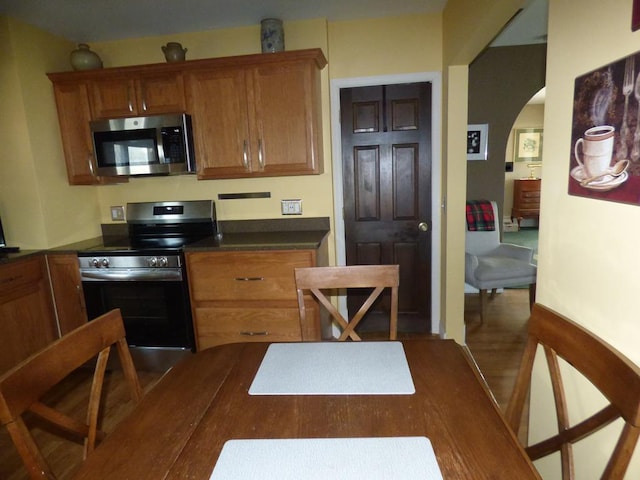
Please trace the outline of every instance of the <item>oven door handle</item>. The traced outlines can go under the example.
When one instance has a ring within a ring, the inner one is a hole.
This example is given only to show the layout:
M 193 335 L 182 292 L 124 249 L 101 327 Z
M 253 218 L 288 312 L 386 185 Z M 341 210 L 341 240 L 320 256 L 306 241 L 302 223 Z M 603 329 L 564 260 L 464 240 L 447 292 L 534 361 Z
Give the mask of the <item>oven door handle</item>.
M 181 281 L 183 278 L 181 269 L 139 269 L 117 270 L 103 269 L 105 270 L 87 271 L 81 271 L 81 281 Z

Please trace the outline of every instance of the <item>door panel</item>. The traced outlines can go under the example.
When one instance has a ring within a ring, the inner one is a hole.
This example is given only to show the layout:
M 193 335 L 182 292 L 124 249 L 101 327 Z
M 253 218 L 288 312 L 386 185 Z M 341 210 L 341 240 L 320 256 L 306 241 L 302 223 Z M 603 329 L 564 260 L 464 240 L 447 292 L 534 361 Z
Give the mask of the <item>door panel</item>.
M 431 280 L 431 85 L 427 83 L 408 84 L 351 88 L 341 90 L 341 112 L 346 265 L 367 264 L 400 264 L 399 312 L 399 331 L 430 332 Z M 382 298 L 369 318 L 365 318 L 359 331 L 388 329 L 387 312 L 390 304 L 388 295 Z M 348 303 L 350 316 L 357 310 L 368 292 L 348 291 Z M 419 230 L 420 223 L 428 226 L 426 231 Z

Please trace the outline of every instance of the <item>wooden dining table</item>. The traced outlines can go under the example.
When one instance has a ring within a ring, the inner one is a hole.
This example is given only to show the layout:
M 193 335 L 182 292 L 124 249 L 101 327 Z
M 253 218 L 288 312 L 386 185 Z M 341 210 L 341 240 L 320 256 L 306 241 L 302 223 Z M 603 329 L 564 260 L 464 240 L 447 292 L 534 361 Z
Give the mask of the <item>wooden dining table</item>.
M 401 341 L 416 391 L 411 395 L 249 395 L 249 389 L 270 344 L 257 342 L 222 345 L 199 352 L 167 372 L 126 419 L 121 422 L 82 465 L 74 478 L 91 480 L 102 479 L 185 479 L 208 480 L 226 441 L 234 439 L 291 439 L 419 436 L 430 439 L 443 479 L 516 479 L 540 478 L 512 431 L 507 426 L 502 414 L 467 349 L 452 340 L 429 339 Z M 341 367 L 326 358 L 326 369 L 337 369 Z

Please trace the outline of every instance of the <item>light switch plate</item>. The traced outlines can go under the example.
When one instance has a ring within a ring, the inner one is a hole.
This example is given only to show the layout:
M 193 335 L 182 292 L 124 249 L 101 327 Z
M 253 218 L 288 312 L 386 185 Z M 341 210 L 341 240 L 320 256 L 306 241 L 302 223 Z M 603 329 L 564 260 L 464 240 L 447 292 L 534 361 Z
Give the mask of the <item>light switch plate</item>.
M 124 221 L 125 219 L 125 211 L 123 206 L 112 206 L 110 207 L 111 211 L 111 217 L 112 221 Z
M 302 200 L 300 199 L 292 199 L 290 200 L 281 200 L 281 205 L 282 215 L 302 215 L 302 204 L 301 206 Z

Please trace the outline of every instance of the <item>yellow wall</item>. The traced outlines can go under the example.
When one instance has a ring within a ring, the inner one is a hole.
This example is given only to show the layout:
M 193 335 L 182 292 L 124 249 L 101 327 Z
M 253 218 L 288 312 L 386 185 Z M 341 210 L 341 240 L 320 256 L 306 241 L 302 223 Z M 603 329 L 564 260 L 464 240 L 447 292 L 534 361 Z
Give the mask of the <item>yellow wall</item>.
M 88 188 L 72 188 L 68 185 L 61 146 L 57 115 L 51 85 L 45 74 L 49 71 L 59 70 L 68 66 L 68 56 L 72 43 L 10 18 L 0 16 L 0 33 L 4 47 L 0 54 L 0 73 L 1 79 L 0 102 L 3 108 L 0 124 L 0 142 L 3 146 L 0 162 L 0 212 L 10 244 L 26 249 L 44 248 L 98 235 L 100 230 L 96 220 L 98 214 L 96 190 Z
M 330 74 L 331 78 L 348 78 L 377 75 L 385 75 L 431 71 L 442 71 L 442 21 L 440 13 L 432 15 L 418 15 L 366 20 L 333 22 L 329 23 L 329 32 Z
M 443 220 L 441 240 L 443 246 L 441 272 L 441 305 L 447 336 L 463 343 L 465 338 L 464 315 L 464 271 L 465 231 L 464 212 L 466 197 L 466 180 L 467 176 L 466 143 L 459 139 L 465 139 L 468 121 L 467 95 L 468 89 L 468 66 L 482 51 L 523 4 L 523 0 L 448 0 L 443 13 L 443 78 L 444 102 L 442 126 L 443 144 L 443 176 L 442 181 L 443 205 L 442 216 Z
M 537 301 L 577 321 L 601 336 L 632 359 L 636 364 L 640 364 L 640 325 L 637 305 L 640 265 L 638 246 L 640 235 L 640 207 L 567 195 L 574 87 L 576 77 L 640 50 L 640 32 L 631 32 L 631 2 L 616 1 L 604 7 L 600 0 L 583 0 L 570 2 L 550 2 L 547 68 L 547 93 L 545 107 L 544 179 L 542 193 Z M 580 449 L 576 452 L 577 478 L 597 478 L 602 471 L 602 458 L 612 450 L 611 440 L 601 439 L 592 444 L 586 452 Z M 570 407 L 577 407 L 585 414 L 589 404 L 600 403 L 596 395 L 577 385 L 571 378 Z M 544 420 L 548 411 L 536 407 L 532 412 L 532 433 L 534 437 L 554 427 L 551 420 Z M 537 381 L 532 401 L 534 406 L 541 405 L 545 389 L 541 381 Z M 636 448 L 633 469 L 625 478 L 640 478 L 640 454 Z M 541 462 L 540 467 L 544 478 L 561 478 L 551 473 L 550 462 Z M 594 36 L 586 32 L 598 32 Z M 541 369 L 536 378 L 542 375 Z

